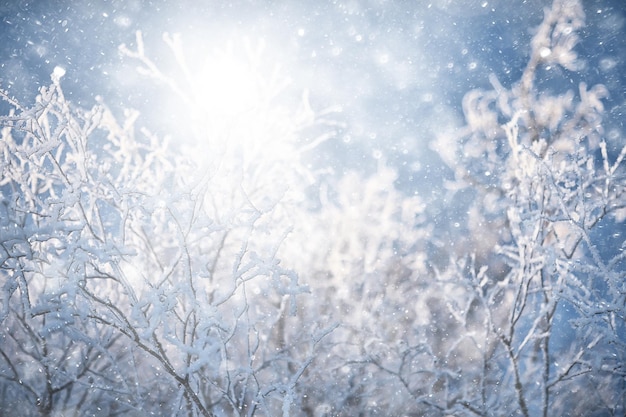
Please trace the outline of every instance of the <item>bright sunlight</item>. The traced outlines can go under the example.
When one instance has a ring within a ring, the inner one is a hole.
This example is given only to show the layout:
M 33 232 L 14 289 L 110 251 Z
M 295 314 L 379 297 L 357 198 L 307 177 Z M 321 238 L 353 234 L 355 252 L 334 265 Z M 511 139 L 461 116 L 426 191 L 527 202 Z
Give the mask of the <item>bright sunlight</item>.
M 237 41 L 214 43 L 197 36 L 187 39 L 184 35 L 164 33 L 163 38 L 171 64 L 166 70 L 148 58 L 141 31 L 136 33 L 136 51 L 124 45 L 120 49 L 124 55 L 140 61 L 141 65 L 138 69 L 141 74 L 168 86 L 178 96 L 177 100 L 158 97 L 154 100 L 156 116 L 166 122 L 166 129 L 183 138 L 176 146 L 186 148 L 190 158 L 196 160 L 198 166 L 203 166 L 211 170 L 219 166 L 229 171 L 252 163 L 259 166 L 276 165 L 279 159 L 283 163 L 296 157 L 294 132 L 312 122 L 312 112 L 308 103 L 307 95 L 293 87 L 291 80 L 277 63 L 277 52 L 268 50 L 264 40 L 242 37 Z M 181 129 L 186 134 L 180 135 Z

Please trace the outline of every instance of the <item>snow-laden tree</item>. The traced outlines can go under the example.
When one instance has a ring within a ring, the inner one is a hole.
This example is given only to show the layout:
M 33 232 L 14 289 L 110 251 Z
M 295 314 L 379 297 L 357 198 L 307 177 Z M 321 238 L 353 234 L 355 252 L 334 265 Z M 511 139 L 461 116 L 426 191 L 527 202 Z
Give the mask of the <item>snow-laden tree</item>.
M 336 325 L 337 329 L 324 341 L 325 355 L 320 355 L 304 375 L 308 384 L 304 410 L 310 415 L 370 415 L 403 413 L 414 408 L 413 403 L 394 374 L 382 372 L 375 366 L 398 349 L 403 349 L 406 343 L 419 344 L 419 334 L 410 334 L 417 323 L 428 324 L 424 313 L 426 298 L 412 298 L 411 294 L 419 294 L 430 284 L 419 277 L 426 270 L 423 246 L 431 228 L 424 223 L 424 204 L 418 196 L 408 197 L 394 188 L 397 172 L 381 161 L 376 174 L 366 178 L 352 171 L 328 187 L 322 187 L 318 211 L 309 214 L 309 220 L 297 225 L 284 248 L 283 258 L 292 262 L 310 287 L 311 296 L 303 300 L 297 317 L 292 320 L 291 330 L 312 321 L 319 321 L 323 326 Z M 296 256 L 303 252 L 307 257 Z
M 299 158 L 316 143 L 300 139 L 298 130 L 317 123 L 305 97 L 298 109 L 273 106 L 272 100 L 283 86 L 259 82 L 260 100 L 242 125 L 235 114 L 215 116 L 205 113 L 186 64 L 177 38 L 165 37 L 190 85 L 186 86 L 158 69 L 144 54 L 142 40 L 138 33 L 136 50 L 124 49 L 125 53 L 138 60 L 147 74 L 165 82 L 165 86 L 186 99 L 197 135 L 185 144 L 168 145 L 168 141 L 135 126 L 137 113 L 129 110 L 119 123 L 103 102 L 86 111 L 76 108 L 64 97 L 61 86 L 62 68 L 55 69 L 50 87 L 42 88 L 34 106 L 26 107 L 2 93 L 12 111 L 2 118 L 2 190 L 1 259 L 3 284 L 1 366 L 3 413 L 19 403 L 24 415 L 67 413 L 79 415 L 149 414 L 166 415 L 287 415 L 300 396 L 298 381 L 315 356 L 318 344 L 333 328 L 320 328 L 315 321 L 302 326 L 298 337 L 286 343 L 279 324 L 296 311 L 300 296 L 308 291 L 296 272 L 284 266 L 275 255 L 291 229 L 311 175 Z
M 102 109 L 96 108 L 88 111 L 72 108 L 65 99 L 59 85 L 63 71 L 59 68 L 54 71 L 52 86 L 41 89 L 36 103 L 30 107 L 24 107 L 3 93 L 3 97 L 12 107 L 9 116 L 2 116 L 2 174 L 0 182 L 2 193 L 0 224 L 2 286 L 2 342 L 0 346 L 2 359 L 2 413 L 17 409 L 24 415 L 50 415 L 54 412 L 92 413 L 99 409 L 113 414 L 128 402 L 129 382 L 124 376 L 125 362 L 132 359 L 124 344 L 114 347 L 121 337 L 112 329 L 103 328 L 89 314 L 89 303 L 81 296 L 96 265 L 114 262 L 121 253 L 117 243 L 122 238 L 109 229 L 111 224 L 104 214 L 107 204 L 115 204 L 114 187 L 101 173 L 92 150 L 107 143 L 97 131 L 103 115 Z M 119 150 L 111 148 L 111 156 Z
M 604 86 L 568 86 L 570 72 L 585 69 L 575 50 L 585 18 L 578 0 L 555 0 L 532 37 L 527 65 L 519 81 L 506 87 L 492 75 L 492 89 L 468 92 L 463 102 L 466 125 L 452 133 L 443 133 L 433 145 L 451 172 L 444 201 L 429 201 L 430 196 L 409 195 L 395 188 L 399 173 L 381 159 L 377 171 L 368 177 L 354 171 L 335 176 L 306 158 L 333 131 L 326 113 L 314 114 L 307 99 L 280 101 L 289 92 L 282 77 L 255 72 L 245 83 L 245 107 L 239 108 L 234 100 L 214 101 L 223 81 L 211 68 L 218 60 L 191 59 L 178 36 L 164 35 L 173 63 L 162 69 L 150 55 L 139 32 L 134 45 L 120 48 L 181 112 L 169 137 L 139 126 L 139 113 L 128 109 L 120 119 L 100 98 L 92 109 L 80 109 L 65 98 L 61 87 L 64 70 L 57 68 L 33 105 L 23 105 L 2 92 L 6 114 L 1 116 L 0 239 L 0 413 L 18 409 L 22 415 L 328 416 L 413 415 L 624 415 L 625 292 L 624 225 L 626 206 L 623 144 L 605 137 L 602 126 Z M 429 215 L 429 203 L 460 215 L 450 220 L 460 227 L 445 228 Z M 243 47 L 252 68 L 261 67 L 261 48 L 248 44 Z
M 406 196 L 394 189 L 395 171 L 382 165 L 371 179 L 350 173 L 320 195 L 320 207 L 297 239 L 308 257 L 300 267 L 314 295 L 300 312 L 303 323 L 315 319 L 341 323 L 329 338 L 333 349 L 315 363 L 324 365 L 309 370 L 319 382 L 331 374 L 331 381 L 311 387 L 310 410 L 326 415 L 523 415 L 621 415 L 624 411 L 625 286 L 624 223 L 626 201 L 625 146 L 617 140 L 609 141 L 602 129 L 603 98 L 609 93 L 602 85 L 569 87 L 569 72 L 585 68 L 576 53 L 579 32 L 585 23 L 580 2 L 556 0 L 545 12 L 543 23 L 533 31 L 528 60 L 520 80 L 507 88 L 492 75 L 492 89 L 470 91 L 463 101 L 466 125 L 454 132 L 444 133 L 433 145 L 452 174 L 446 185 L 445 201 L 433 202 L 458 215 L 449 219 L 460 227 L 441 227 L 423 207 L 430 203 L 425 197 Z M 433 255 L 432 242 L 449 242 Z M 446 251 L 451 260 L 442 268 L 441 253 Z M 608 239 L 618 246 L 605 245 Z
M 603 99 L 609 93 L 603 85 L 589 87 L 582 81 L 575 90 L 554 91 L 540 85 L 563 86 L 569 72 L 584 68 L 574 49 L 585 18 L 580 1 L 557 0 L 544 11 L 545 17 L 531 39 L 529 59 L 520 80 L 507 89 L 492 75 L 493 90 L 469 92 L 463 102 L 467 125 L 455 136 L 442 137 L 435 146 L 456 175 L 449 184 L 450 194 L 463 194 L 467 215 L 463 250 L 468 254 L 438 274 L 438 281 L 448 287 L 461 287 L 461 294 L 445 291 L 441 301 L 460 327 L 440 351 L 440 368 L 446 371 L 446 391 L 439 394 L 441 407 L 481 415 L 620 415 L 624 413 L 625 306 L 624 217 L 626 202 L 625 147 L 620 141 L 608 142 L 602 128 Z M 608 247 L 602 243 L 610 237 L 620 247 Z

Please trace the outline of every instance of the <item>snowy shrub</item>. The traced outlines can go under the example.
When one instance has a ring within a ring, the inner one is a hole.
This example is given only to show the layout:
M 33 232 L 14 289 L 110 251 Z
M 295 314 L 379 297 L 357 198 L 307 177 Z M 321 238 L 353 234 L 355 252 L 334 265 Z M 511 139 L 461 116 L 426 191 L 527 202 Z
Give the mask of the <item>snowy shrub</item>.
M 584 67 L 575 50 L 585 18 L 579 1 L 556 0 L 533 33 L 527 63 L 519 80 L 506 87 L 492 75 L 492 89 L 469 91 L 462 102 L 466 125 L 452 133 L 443 132 L 432 145 L 449 171 L 444 202 L 398 190 L 398 171 L 380 159 L 376 172 L 368 176 L 354 171 L 332 176 L 332 169 L 312 162 L 309 153 L 332 136 L 336 121 L 330 111 L 313 112 L 306 93 L 295 95 L 277 71 L 265 79 L 259 72 L 224 92 L 210 60 L 190 59 L 179 36 L 164 35 L 173 64 L 164 69 L 151 60 L 139 32 L 133 46 L 122 46 L 119 51 L 180 108 L 178 127 L 168 135 L 140 126 L 140 113 L 128 108 L 120 119 L 101 97 L 91 109 L 81 109 L 66 98 L 61 87 L 65 70 L 55 68 L 50 86 L 41 88 L 34 105 L 23 105 L 3 91 L 0 95 L 9 109 L 0 119 L 0 284 L 0 414 L 19 409 L 22 416 L 90 415 L 237 416 L 510 415 L 624 415 L 625 290 L 624 221 L 626 210 L 625 148 L 607 141 L 602 130 L 603 100 L 609 92 L 601 85 L 549 90 L 540 79 L 556 80 Z M 426 208 L 433 203 L 460 214 L 446 236 Z M 245 44 L 245 62 L 257 70 L 261 65 L 262 45 Z M 242 109 L 230 94 L 245 98 Z M 225 95 L 216 104 L 210 94 Z
M 446 369 L 456 374 L 454 385 L 475 389 L 452 390 L 442 405 L 483 415 L 588 415 L 597 412 L 623 413 L 624 291 L 624 250 L 599 250 L 610 228 L 619 236 L 623 227 L 623 210 L 625 203 L 624 160 L 626 148 L 609 149 L 603 137 L 601 121 L 606 88 L 601 85 L 590 87 L 581 82 L 576 91 L 569 90 L 560 94 L 538 88 L 538 73 L 556 65 L 575 71 L 581 64 L 574 49 L 578 39 L 576 32 L 585 23 L 581 3 L 557 0 L 545 13 L 544 21 L 535 31 L 531 44 L 530 58 L 519 82 L 507 89 L 492 76 L 493 91 L 471 91 L 464 100 L 467 125 L 457 137 L 443 137 L 435 146 L 455 173 L 450 189 L 469 194 L 468 227 L 472 232 L 465 241 L 470 256 L 454 263 L 441 275 L 447 280 L 468 286 L 463 299 L 446 302 L 451 312 L 468 332 L 457 337 L 470 337 L 479 362 L 468 367 L 463 354 L 451 351 L 455 359 L 450 367 L 450 352 L 445 356 Z M 572 401 L 568 394 L 578 391 L 595 392 Z M 507 267 L 491 269 L 490 260 L 504 262 Z
M 50 87 L 42 88 L 34 107 L 25 107 L 3 94 L 13 110 L 2 118 L 2 258 L 3 290 L 2 317 L 3 405 L 27 404 L 23 415 L 61 413 L 71 409 L 82 416 L 139 413 L 205 415 L 288 414 L 298 390 L 298 380 L 316 354 L 316 346 L 330 330 L 314 328 L 287 342 L 277 325 L 296 312 L 299 298 L 308 291 L 296 272 L 282 265 L 276 254 L 292 226 L 291 212 L 299 206 L 307 172 L 298 159 L 297 130 L 310 122 L 307 103 L 291 117 L 276 117 L 271 107 L 258 109 L 256 124 L 231 128 L 228 138 L 216 138 L 208 145 L 200 140 L 177 148 L 145 129 L 135 128 L 137 113 L 129 110 L 120 124 L 102 102 L 87 111 L 76 108 L 64 98 L 60 83 L 62 71 L 57 69 Z M 133 54 L 152 71 L 158 71 L 142 54 L 141 39 L 138 35 L 138 52 Z M 171 43 L 175 55 L 179 45 Z M 293 125 L 280 124 L 293 119 Z

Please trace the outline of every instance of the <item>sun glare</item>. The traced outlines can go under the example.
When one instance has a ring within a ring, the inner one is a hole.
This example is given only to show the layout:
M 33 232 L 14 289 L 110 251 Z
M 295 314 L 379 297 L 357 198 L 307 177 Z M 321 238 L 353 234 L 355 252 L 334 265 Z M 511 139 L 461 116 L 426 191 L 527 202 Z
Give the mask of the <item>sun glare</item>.
M 194 90 L 194 101 L 198 104 L 200 109 L 213 118 L 225 118 L 239 117 L 259 106 L 260 94 L 258 80 L 259 75 L 253 67 L 252 63 L 244 58 L 237 57 L 231 52 L 219 52 L 207 60 L 199 72 L 195 74 L 192 82 Z
M 274 91 L 285 86 L 285 83 L 276 83 L 273 79 L 277 70 L 269 57 L 270 53 L 263 39 L 252 40 L 248 38 L 209 44 L 203 40 L 184 39 L 179 35 L 167 35 L 163 38 L 171 48 L 180 67 L 184 81 L 180 84 L 187 103 L 191 106 L 191 110 L 202 123 L 208 121 L 215 123 L 230 122 L 234 119 L 240 119 L 265 106 L 278 95 L 279 91 Z
M 193 132 L 190 137 L 185 136 L 181 145 L 191 147 L 192 158 L 202 158 L 202 166 L 212 167 L 221 166 L 246 166 L 251 163 L 265 165 L 292 157 L 295 150 L 294 134 L 302 120 L 298 116 L 301 95 L 277 62 L 277 52 L 272 50 L 260 39 L 251 40 L 246 38 L 217 44 L 213 48 L 205 42 L 189 40 L 179 35 L 165 35 L 164 39 L 171 49 L 179 68 L 179 77 L 174 85 L 183 99 L 185 105 L 168 104 L 169 108 L 157 108 L 159 112 L 173 112 L 175 124 Z

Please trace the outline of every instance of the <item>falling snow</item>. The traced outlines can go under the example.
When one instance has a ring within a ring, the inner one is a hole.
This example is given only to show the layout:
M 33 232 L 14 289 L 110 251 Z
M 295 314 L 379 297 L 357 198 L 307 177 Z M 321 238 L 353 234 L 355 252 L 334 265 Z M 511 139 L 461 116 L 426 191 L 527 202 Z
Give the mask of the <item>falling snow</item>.
M 150 2 L 15 2 L 0 7 L 0 173 L 0 416 L 20 410 L 21 415 L 297 416 L 454 415 L 624 415 L 626 213 L 624 117 L 626 60 L 626 14 L 620 0 L 574 1 L 436 0 L 411 4 L 370 1 L 304 2 Z

